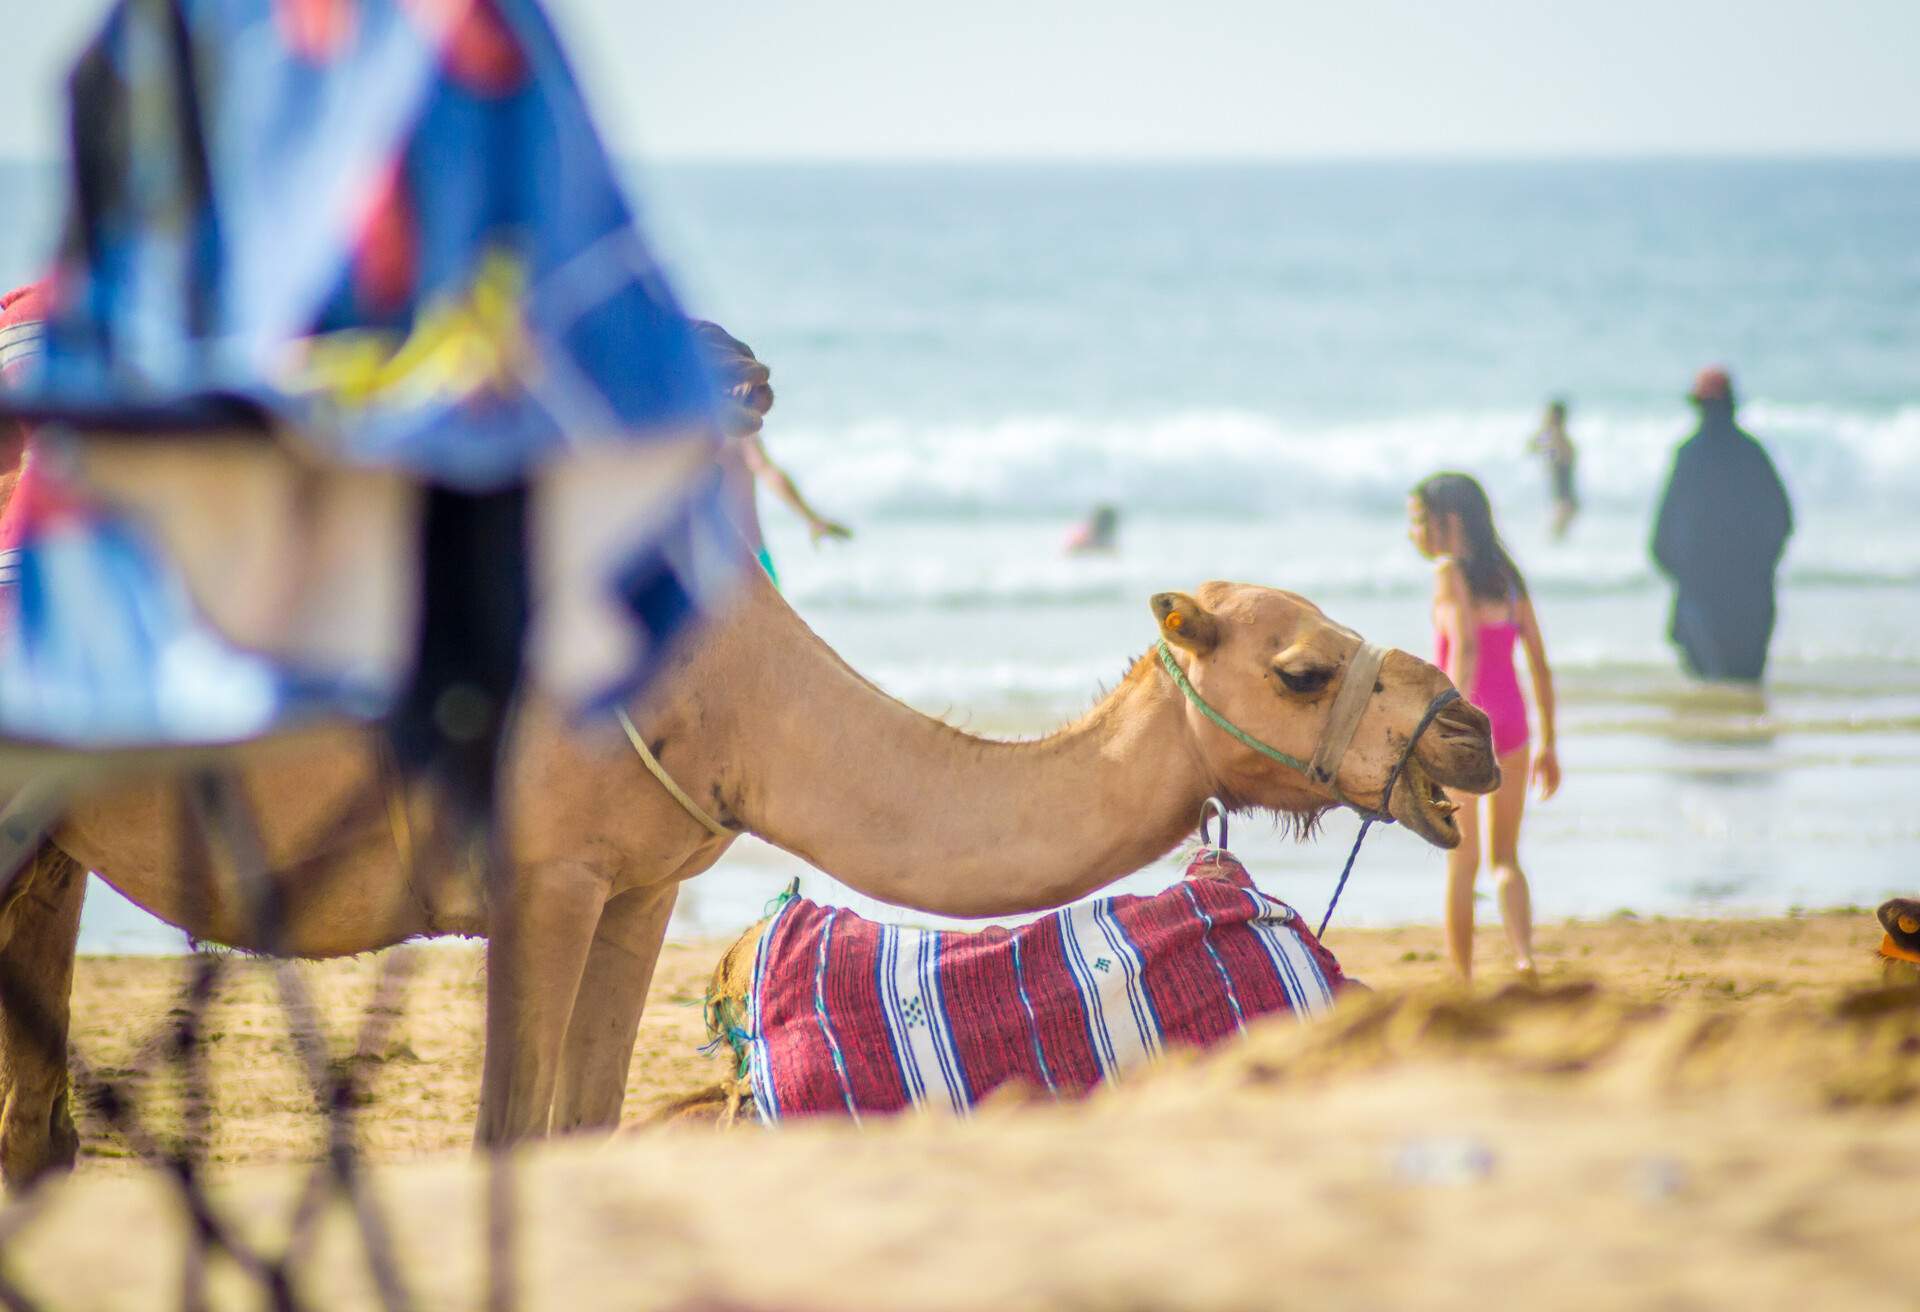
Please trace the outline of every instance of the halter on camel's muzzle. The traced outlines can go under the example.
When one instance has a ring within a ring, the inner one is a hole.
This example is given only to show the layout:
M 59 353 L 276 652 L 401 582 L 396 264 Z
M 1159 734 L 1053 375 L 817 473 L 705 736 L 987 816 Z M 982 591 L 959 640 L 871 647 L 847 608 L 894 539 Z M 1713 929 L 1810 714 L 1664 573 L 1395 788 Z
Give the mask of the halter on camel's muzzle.
M 1389 811 L 1392 793 L 1422 736 L 1442 710 L 1461 697 L 1457 689 L 1450 687 L 1435 696 L 1430 702 L 1388 776 L 1377 807 L 1367 807 L 1346 796 L 1338 784 L 1338 772 L 1366 708 L 1376 690 L 1378 675 L 1389 649 L 1364 642 L 1346 664 L 1329 715 L 1328 722 L 1311 760 L 1304 760 L 1262 742 L 1226 718 L 1200 696 L 1174 658 L 1164 638 L 1158 643 L 1160 660 L 1181 692 L 1207 719 L 1242 744 L 1305 775 L 1309 781 L 1327 789 L 1341 803 L 1360 813 L 1364 819 L 1316 935 L 1323 934 L 1346 884 L 1364 839 L 1373 822 L 1396 823 Z M 1225 842 L 1225 808 L 1220 806 L 1222 846 Z

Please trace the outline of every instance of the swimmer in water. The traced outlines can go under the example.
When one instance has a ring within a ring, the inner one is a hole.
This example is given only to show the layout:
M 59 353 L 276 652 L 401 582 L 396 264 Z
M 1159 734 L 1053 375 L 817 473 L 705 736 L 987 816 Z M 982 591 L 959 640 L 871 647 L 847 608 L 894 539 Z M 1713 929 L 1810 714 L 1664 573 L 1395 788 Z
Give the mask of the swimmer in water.
M 1118 508 L 1108 503 L 1101 503 L 1094 507 L 1089 517 L 1070 532 L 1064 545 L 1065 554 L 1074 555 L 1114 552 L 1117 548 Z
M 1447 854 L 1446 940 L 1453 964 L 1463 980 L 1472 974 L 1475 885 L 1484 831 L 1498 900 L 1517 971 L 1530 979 L 1534 974 L 1529 887 L 1516 855 L 1529 778 L 1546 801 L 1559 787 L 1560 771 L 1555 748 L 1555 696 L 1541 632 L 1523 577 L 1496 532 L 1487 495 L 1474 478 L 1443 472 L 1420 482 L 1408 500 L 1409 536 L 1422 555 L 1438 563 L 1432 606 L 1437 651 L 1435 660 L 1470 702 L 1488 715 L 1503 781 L 1486 800 L 1487 824 L 1482 828 L 1481 797 L 1450 790 L 1462 836 L 1460 844 Z M 1537 749 L 1531 749 L 1527 708 L 1513 663 L 1515 644 L 1524 646 L 1541 727 Z
M 725 440 L 722 459 L 725 475 L 736 502 L 741 528 L 762 568 L 777 585 L 778 577 L 763 537 L 756 504 L 756 487 L 762 483 L 806 521 L 812 541 L 850 539 L 853 533 L 845 525 L 820 515 L 806 500 L 791 477 L 767 453 L 760 434 L 774 400 L 769 371 L 747 345 L 713 322 L 697 321 L 692 325 L 710 368 L 724 390 L 725 402 L 722 423 Z
M 1577 452 L 1567 431 L 1566 423 L 1568 408 L 1565 400 L 1555 399 L 1548 404 L 1541 426 L 1529 442 L 1528 452 L 1544 457 L 1548 468 L 1553 505 L 1552 536 L 1556 539 L 1563 538 L 1580 508 L 1574 482 Z

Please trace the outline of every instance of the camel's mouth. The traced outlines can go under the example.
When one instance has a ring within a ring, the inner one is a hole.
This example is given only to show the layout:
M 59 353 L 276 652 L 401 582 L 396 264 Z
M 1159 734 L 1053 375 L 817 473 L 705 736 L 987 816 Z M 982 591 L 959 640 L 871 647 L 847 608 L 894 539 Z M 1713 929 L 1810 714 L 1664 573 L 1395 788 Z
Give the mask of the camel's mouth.
M 1407 761 L 1388 803 L 1389 814 L 1406 828 L 1437 847 L 1452 849 L 1460 843 L 1461 835 L 1455 815 L 1457 807 L 1415 756 Z

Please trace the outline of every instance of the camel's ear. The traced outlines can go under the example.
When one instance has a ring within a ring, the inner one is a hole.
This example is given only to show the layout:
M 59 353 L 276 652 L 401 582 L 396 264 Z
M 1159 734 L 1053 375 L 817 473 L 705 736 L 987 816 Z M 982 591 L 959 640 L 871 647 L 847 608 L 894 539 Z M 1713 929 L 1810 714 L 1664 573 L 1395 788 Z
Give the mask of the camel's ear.
M 1190 595 L 1177 592 L 1155 594 L 1150 605 L 1159 622 L 1161 633 L 1167 641 L 1199 655 L 1205 655 L 1213 649 L 1218 639 L 1218 625 L 1215 617 Z

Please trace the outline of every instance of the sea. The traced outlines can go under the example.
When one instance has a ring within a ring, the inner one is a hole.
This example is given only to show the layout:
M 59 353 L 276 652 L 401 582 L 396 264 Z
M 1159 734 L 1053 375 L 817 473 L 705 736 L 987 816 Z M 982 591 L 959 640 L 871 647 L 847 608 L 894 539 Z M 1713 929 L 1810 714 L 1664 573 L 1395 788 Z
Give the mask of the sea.
M 1520 848 L 1540 918 L 1788 913 L 1920 892 L 1920 159 L 1561 161 L 1557 162 L 732 164 L 635 166 L 632 182 L 652 240 L 688 306 L 748 341 L 771 366 L 777 397 L 765 441 L 814 503 L 855 530 L 851 542 L 810 545 L 802 525 L 771 501 L 762 508 L 786 596 L 827 642 L 889 693 L 980 734 L 1037 736 L 1082 711 L 1154 637 L 1147 597 L 1219 578 L 1292 588 L 1372 639 L 1428 653 L 1430 570 L 1406 541 L 1405 495 L 1425 473 L 1454 468 L 1481 478 L 1534 596 L 1560 698 L 1562 792 L 1528 809 Z M 1776 459 L 1796 509 L 1768 681 L 1754 696 L 1685 678 L 1665 635 L 1670 593 L 1647 559 L 1651 518 L 1675 446 L 1689 431 L 1686 385 L 1709 362 L 1732 368 L 1746 424 Z M 749 839 L 683 891 L 674 933 L 695 938 L 738 930 L 795 876 L 807 894 L 890 919 L 924 919 L 865 899 L 785 854 Z M 1442 855 L 1391 827 L 1370 836 L 1334 926 L 1437 921 Z M 1233 846 L 1262 884 L 1318 921 L 1357 823 L 1338 814 L 1305 844 L 1252 817 L 1234 825 Z M 51 168 L 0 165 L 0 276 L 26 278 L 56 226 L 58 180 Z M 1568 400 L 1583 510 L 1564 540 L 1551 539 L 1546 473 L 1525 445 L 1549 397 Z M 177 951 L 181 938 L 101 890 L 89 900 L 83 950 Z M 1067 557 L 1063 537 L 1098 502 L 1120 508 L 1119 549 L 1105 557 Z M 1179 874 L 1160 862 L 1121 885 L 1154 892 Z

